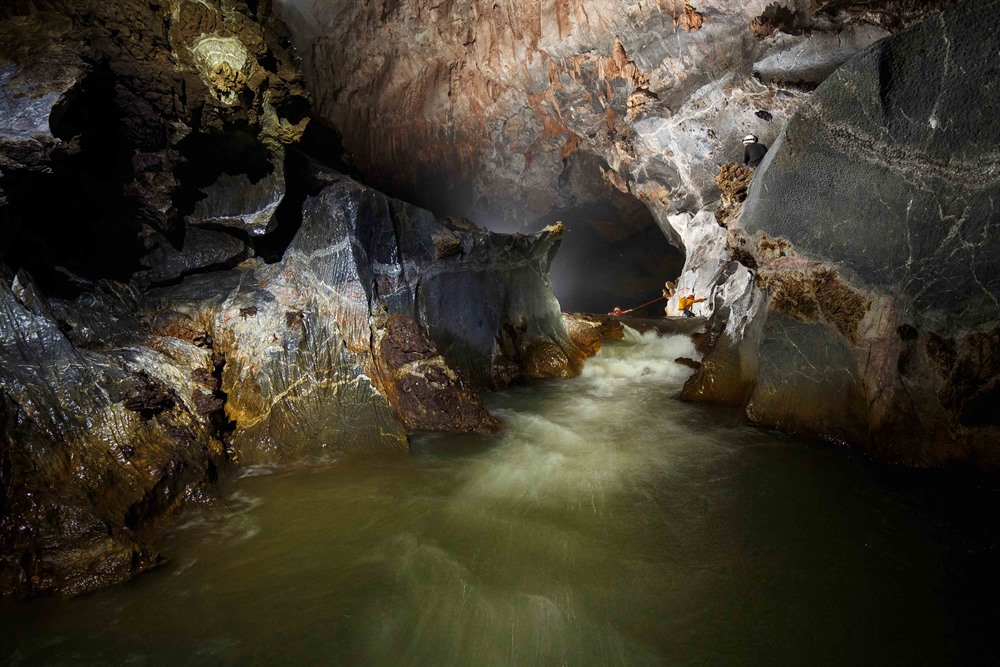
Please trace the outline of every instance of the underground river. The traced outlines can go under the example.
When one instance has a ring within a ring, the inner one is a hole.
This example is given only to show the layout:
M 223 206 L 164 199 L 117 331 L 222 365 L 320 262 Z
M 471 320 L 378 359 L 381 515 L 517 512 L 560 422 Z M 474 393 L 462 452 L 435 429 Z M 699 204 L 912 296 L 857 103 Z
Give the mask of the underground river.
M 745 426 L 724 410 L 682 403 L 674 398 L 690 371 L 672 359 L 695 355 L 689 339 L 630 333 L 625 342 L 607 344 L 580 378 L 515 389 L 490 396 L 490 408 L 508 424 L 500 436 L 429 435 L 413 438 L 412 455 L 373 461 L 332 460 L 300 466 L 250 469 L 222 484 L 219 499 L 184 512 L 159 541 L 168 564 L 123 585 L 76 599 L 0 603 L 0 660 L 9 665 L 412 665 L 906 664 L 981 663 L 997 658 L 990 634 L 996 627 L 997 487 L 974 477 L 877 467 L 828 446 L 813 445 Z

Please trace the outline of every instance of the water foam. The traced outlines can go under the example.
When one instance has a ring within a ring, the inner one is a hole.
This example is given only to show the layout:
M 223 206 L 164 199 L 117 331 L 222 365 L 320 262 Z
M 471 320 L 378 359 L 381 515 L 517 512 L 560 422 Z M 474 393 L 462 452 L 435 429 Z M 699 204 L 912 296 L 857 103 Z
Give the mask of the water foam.
M 472 503 L 482 511 L 502 513 L 513 503 L 545 507 L 578 508 L 601 516 L 609 513 L 619 495 L 632 492 L 669 468 L 673 460 L 668 442 L 670 433 L 662 431 L 663 401 L 669 402 L 692 370 L 673 361 L 680 356 L 695 357 L 696 352 L 689 338 L 680 336 L 663 337 L 627 329 L 625 342 L 606 347 L 589 363 L 581 377 L 558 385 L 543 403 L 518 401 L 516 393 L 511 393 L 510 407 L 495 411 L 508 424 L 499 446 L 481 456 L 465 469 L 455 502 L 460 506 Z M 622 439 L 622 430 L 634 429 L 634 437 Z M 630 423 L 622 424 L 615 415 L 630 415 Z
M 629 382 L 644 382 L 661 384 L 666 380 L 680 385 L 691 375 L 691 369 L 676 362 L 677 358 L 697 359 L 699 356 L 690 338 L 686 336 L 660 336 L 653 332 L 640 333 L 625 326 L 625 338 L 622 344 L 614 346 L 605 346 L 599 354 L 588 362 L 582 374 L 585 379 L 592 379 L 597 385 L 602 380 L 625 380 Z M 612 383 L 612 388 L 619 387 L 620 383 Z M 600 387 L 595 387 L 601 394 Z

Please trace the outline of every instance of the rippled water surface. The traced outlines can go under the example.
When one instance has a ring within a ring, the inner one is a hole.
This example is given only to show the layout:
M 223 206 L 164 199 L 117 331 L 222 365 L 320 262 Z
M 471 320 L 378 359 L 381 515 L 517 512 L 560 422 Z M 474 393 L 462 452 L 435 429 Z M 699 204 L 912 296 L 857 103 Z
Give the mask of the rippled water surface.
M 0 606 L 0 659 L 12 665 L 399 665 L 922 664 L 989 662 L 998 656 L 989 634 L 997 628 L 996 491 L 936 475 L 880 469 L 828 448 L 808 445 L 739 424 L 727 412 L 674 400 L 689 371 L 672 359 L 695 354 L 687 338 L 632 335 L 625 343 L 607 346 L 578 379 L 513 390 L 490 397 L 491 408 L 508 423 L 506 433 L 496 437 L 424 436 L 414 439 L 412 455 L 373 461 L 336 461 L 308 466 L 251 469 L 222 485 L 220 501 L 186 512 L 160 543 L 170 564 L 124 585 L 68 601 L 45 600 Z

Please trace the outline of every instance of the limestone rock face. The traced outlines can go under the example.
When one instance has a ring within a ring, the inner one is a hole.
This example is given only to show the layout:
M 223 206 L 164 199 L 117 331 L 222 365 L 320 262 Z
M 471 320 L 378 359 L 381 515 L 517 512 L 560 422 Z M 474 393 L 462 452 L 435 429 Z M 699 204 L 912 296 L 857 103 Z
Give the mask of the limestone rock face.
M 624 336 L 624 328 L 620 320 L 615 318 L 569 313 L 563 313 L 563 319 L 571 340 L 584 356 L 589 357 L 598 354 L 604 340 L 622 340 Z
M 502 7 L 476 0 L 433 7 L 413 0 L 380 7 L 348 2 L 278 2 L 278 8 L 299 44 L 319 113 L 340 128 L 362 171 L 391 180 L 382 184 L 395 191 L 446 176 L 457 198 L 461 190 L 474 193 L 474 200 L 447 202 L 465 215 L 478 211 L 531 220 L 552 209 L 560 201 L 559 177 L 575 153 L 598 155 L 613 187 L 629 187 L 631 162 L 650 154 L 635 156 L 632 126 L 642 118 L 667 118 L 705 85 L 747 64 L 745 50 L 765 51 L 746 29 L 751 19 L 765 8 L 767 2 L 733 3 L 610 3 L 592 0 L 569 4 L 514 2 Z M 726 137 L 701 133 L 702 155 L 721 146 Z M 665 168 L 684 157 L 661 154 Z M 417 200 L 432 205 L 425 190 Z M 363 110 L 379 108 L 377 116 Z
M 754 422 L 790 433 L 819 434 L 828 439 L 843 443 L 859 443 L 867 437 L 867 407 L 862 379 L 850 344 L 840 333 L 825 323 L 808 323 L 777 313 L 770 313 L 766 321 L 759 348 L 759 366 L 756 372 L 755 385 L 746 409 L 748 415 Z
M 367 307 L 342 294 L 351 284 L 336 292 L 313 288 L 314 273 L 271 265 L 190 277 L 176 287 L 154 291 L 149 311 L 155 330 L 197 340 L 211 341 L 213 353 L 224 358 L 220 390 L 227 396 L 224 413 L 232 431 L 228 436 L 232 456 L 241 464 L 286 462 L 329 453 L 334 456 L 406 450 L 406 435 L 387 403 L 365 372 L 367 337 L 361 334 L 361 327 L 367 328 Z
M 290 460 L 308 454 L 381 451 L 406 447 L 406 429 L 495 430 L 499 424 L 483 408 L 477 390 L 504 385 L 539 366 L 530 362 L 538 345 L 552 345 L 560 362 L 544 374 L 569 374 L 579 371 L 580 359 L 567 336 L 547 278 L 548 265 L 557 244 L 558 229 L 533 236 L 508 236 L 444 225 L 428 212 L 389 198 L 340 175 L 323 171 L 318 176 L 324 187 L 304 203 L 302 223 L 281 261 L 270 265 L 254 261 L 231 272 L 191 277 L 177 286 L 156 291 L 148 313 L 159 332 L 176 332 L 191 339 L 211 339 L 214 351 L 226 357 L 221 389 L 227 394 L 226 413 L 234 428 L 229 440 L 242 463 Z
M 235 228 L 256 236 L 263 235 L 274 230 L 277 224 L 276 213 L 285 195 L 285 182 L 283 164 L 284 154 L 278 147 L 273 157 L 273 169 L 254 183 L 244 174 L 235 175 L 223 174 L 204 191 L 205 198 L 196 203 L 194 213 L 186 219 L 190 225 L 216 225 Z
M 954 11 L 868 50 L 833 75 L 790 123 L 751 192 L 741 224 L 749 234 L 765 233 L 788 240 L 798 253 L 844 263 L 863 284 L 898 293 L 917 322 L 933 326 L 966 326 L 993 319 L 999 314 L 1000 260 L 990 249 L 997 237 L 995 203 L 1000 190 L 1000 94 L 991 67 L 980 66 L 979 57 L 998 46 L 995 31 L 1000 23 L 993 2 L 971 12 Z
M 689 385 L 689 396 L 696 397 L 735 373 L 745 379 L 729 387 L 736 403 L 748 399 L 747 412 L 755 421 L 853 444 L 872 455 L 923 466 L 961 459 L 992 467 L 999 463 L 996 391 L 995 340 L 1000 311 L 1000 282 L 995 247 L 1000 238 L 1000 220 L 994 203 L 1000 200 L 1000 93 L 994 69 L 982 63 L 982 53 L 997 50 L 1000 4 L 990 1 L 957 8 L 876 44 L 830 76 L 801 107 L 768 155 L 753 182 L 733 239 L 756 270 L 752 291 L 762 289 L 764 298 L 743 328 L 730 328 L 706 360 L 707 371 Z M 736 373 L 742 359 L 752 359 L 749 374 Z M 976 380 L 958 380 L 959 367 Z
M 82 45 L 68 18 L 54 13 L 38 13 L 0 24 L 0 38 L 6 52 L 20 56 L 17 60 L 0 54 L 0 146 L 4 147 L 5 158 L 0 159 L 0 167 L 6 171 L 34 166 L 50 157 L 45 153 L 60 142 L 53 133 L 50 120 L 67 93 L 80 83 L 87 68 L 79 55 Z
M 74 594 L 121 581 L 157 564 L 159 558 L 143 532 L 151 520 L 173 509 L 215 476 L 225 457 L 209 416 L 200 412 L 197 401 L 199 375 L 211 376 L 212 364 L 207 351 L 173 338 L 147 338 L 124 326 L 103 345 L 86 344 L 87 334 L 75 345 L 63 330 L 77 328 L 57 315 L 22 274 L 12 285 L 0 284 L 0 394 L 0 485 L 3 501 L 0 513 L 0 591 L 24 595 L 51 592 Z M 103 311 L 105 326 L 115 326 L 102 302 L 122 297 L 119 288 L 105 286 L 103 294 L 81 302 L 60 304 L 59 309 L 76 324 Z
M 561 257 L 556 273 L 557 294 L 575 304 L 570 278 L 560 282 L 560 274 L 593 275 L 602 255 L 629 257 L 629 262 L 606 272 L 617 293 L 640 303 L 656 295 L 664 281 L 680 274 L 679 262 L 668 261 L 665 249 L 655 254 L 646 230 L 657 230 L 697 264 L 684 267 L 681 284 L 706 297 L 717 289 L 718 267 L 726 263 L 726 231 L 698 214 L 713 206 L 719 195 L 714 179 L 719 165 L 741 157 L 740 137 L 752 132 L 770 146 L 802 100 L 835 68 L 878 39 L 947 2 L 786 2 L 777 15 L 768 0 L 737 3 L 717 0 L 655 2 L 591 0 L 559 2 L 468 0 L 438 4 L 414 0 L 371 4 L 339 0 L 277 0 L 277 11 L 289 26 L 300 52 L 318 115 L 340 131 L 352 159 L 366 178 L 387 192 L 444 214 L 457 212 L 499 231 L 526 230 L 561 218 L 569 228 Z M 638 199 L 652 215 L 621 215 L 617 221 L 585 214 L 612 201 L 619 210 Z M 644 273 L 652 279 L 633 288 L 627 278 Z M 619 299 L 610 293 L 599 310 L 606 313 Z
M 228 263 L 246 259 L 249 253 L 247 244 L 235 236 L 214 230 L 192 227 L 186 229 L 180 248 L 176 248 L 167 238 L 160 234 L 151 231 L 147 240 L 150 250 L 145 259 L 152 268 L 143 276 L 154 284 L 172 281 L 190 273 L 222 267 Z
M 558 226 L 534 235 L 499 235 L 461 223 L 446 225 L 426 211 L 389 198 L 333 172 L 317 170 L 318 192 L 305 200 L 300 227 L 279 262 L 248 261 L 232 269 L 199 274 L 148 292 L 103 280 L 73 299 L 46 299 L 24 271 L 0 285 L 0 421 L 0 592 L 26 594 L 49 592 L 73 594 L 123 580 L 160 562 L 145 529 L 213 481 L 223 466 L 405 450 L 408 430 L 496 431 L 502 425 L 485 410 L 479 392 L 524 377 L 564 376 L 579 372 L 582 356 L 570 341 L 546 276 L 562 230 Z
M 435 345 L 415 321 L 400 313 L 393 313 L 383 318 L 377 318 L 373 343 L 374 362 L 377 369 L 376 381 L 386 395 L 398 419 L 408 431 L 423 430 L 437 431 L 492 432 L 500 429 L 503 425 L 488 412 L 476 394 L 464 388 L 461 380 L 438 353 Z
M 479 393 L 523 378 L 565 376 L 579 372 L 582 356 L 568 338 L 547 274 L 564 229 L 560 224 L 534 234 L 497 235 L 457 217 L 443 223 L 429 212 L 388 197 L 334 172 L 310 167 L 304 152 L 285 150 L 303 137 L 310 107 L 286 36 L 265 2 L 198 0 L 165 3 L 16 0 L 0 10 L 0 316 L 0 593 L 76 593 L 123 580 L 160 562 L 149 536 L 153 524 L 210 486 L 220 469 L 242 464 L 405 450 L 411 429 L 494 431 L 502 425 L 486 411 Z
M 847 442 L 892 460 L 928 465 L 962 458 L 996 466 L 998 351 L 996 262 L 991 255 L 997 195 L 997 78 L 979 54 L 996 51 L 997 2 L 979 3 L 881 43 L 812 91 L 841 61 L 945 2 L 906 0 L 870 2 L 563 2 L 283 1 L 321 117 L 343 135 L 346 151 L 336 157 L 392 192 L 454 216 L 445 220 L 322 168 L 303 170 L 304 154 L 286 148 L 302 139 L 310 119 L 309 100 L 287 35 L 269 3 L 246 0 L 13 0 L 0 13 L 0 592 L 74 594 L 124 579 L 159 562 L 148 533 L 154 522 L 201 493 L 225 466 L 403 450 L 412 429 L 495 431 L 478 393 L 522 378 L 569 377 L 613 328 L 573 321 L 570 339 L 548 275 L 564 233 L 588 238 L 573 261 L 619 252 L 658 289 L 679 270 L 650 249 L 653 231 L 685 250 L 681 289 L 706 298 L 694 313 L 714 317 L 700 343 L 707 356 L 686 390 L 690 397 L 740 404 L 759 423 Z M 722 217 L 714 214 L 718 165 L 739 159 L 739 138 L 750 131 L 773 147 L 738 221 L 736 189 Z M 589 292 L 608 290 L 616 275 L 591 271 Z M 494 234 L 464 219 L 516 232 L 568 219 L 533 234 Z M 607 300 L 626 287 L 648 299 L 641 281 L 600 294 Z
M 753 70 L 756 76 L 765 83 L 780 83 L 804 86 L 815 86 L 820 84 L 839 67 L 851 57 L 891 33 L 881 27 L 869 24 L 857 24 L 837 33 L 799 34 L 795 35 L 782 33 L 777 37 L 775 45 L 767 55 L 754 63 Z
M 0 11 L 0 198 L 6 206 L 0 214 L 6 233 L 0 236 L 0 254 L 13 269 L 29 269 L 44 286 L 65 288 L 51 267 L 60 265 L 87 279 L 114 278 L 125 282 L 141 266 L 149 267 L 154 282 L 219 264 L 219 252 L 172 253 L 167 245 L 179 250 L 187 226 L 229 226 L 254 236 L 275 230 L 275 214 L 285 195 L 284 146 L 299 141 L 308 123 L 308 97 L 282 25 L 273 15 L 269 3 L 185 0 L 168 3 L 43 0 L 29 3 L 4 3 Z

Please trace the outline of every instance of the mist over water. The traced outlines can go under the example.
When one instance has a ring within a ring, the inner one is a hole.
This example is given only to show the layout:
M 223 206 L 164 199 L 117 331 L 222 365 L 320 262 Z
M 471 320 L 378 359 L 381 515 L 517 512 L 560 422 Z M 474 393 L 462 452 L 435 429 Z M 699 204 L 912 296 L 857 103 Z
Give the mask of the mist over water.
M 499 436 L 429 435 L 415 437 L 411 456 L 247 470 L 223 485 L 221 500 L 185 513 L 160 541 L 171 563 L 125 585 L 65 602 L 46 600 L 0 606 L 0 659 L 10 665 L 436 665 L 911 664 L 981 662 L 995 656 L 987 637 L 997 618 L 991 604 L 994 585 L 995 530 L 962 525 L 950 507 L 924 502 L 923 492 L 962 494 L 946 482 L 920 476 L 917 494 L 911 484 L 829 448 L 811 446 L 743 425 L 725 411 L 681 403 L 675 397 L 690 371 L 673 359 L 697 356 L 688 338 L 629 334 L 626 341 L 606 346 L 580 378 L 515 389 L 489 397 L 490 407 L 508 426 Z M 958 498 L 958 504 L 997 497 L 988 489 Z

